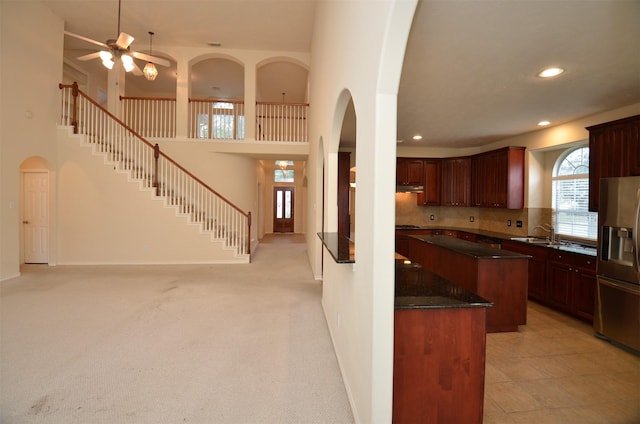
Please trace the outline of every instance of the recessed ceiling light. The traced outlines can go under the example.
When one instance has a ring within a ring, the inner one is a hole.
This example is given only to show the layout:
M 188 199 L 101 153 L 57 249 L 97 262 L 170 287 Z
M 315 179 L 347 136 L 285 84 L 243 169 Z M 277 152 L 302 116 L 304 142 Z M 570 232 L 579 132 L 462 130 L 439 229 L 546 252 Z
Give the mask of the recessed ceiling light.
M 544 120 L 537 123 L 538 126 L 546 126 L 550 125 L 550 121 Z
M 422 138 L 422 136 L 418 134 L 416 135 L 415 135 L 412 137 L 414 141 L 415 140 L 421 140 Z
M 557 76 L 563 73 L 564 69 L 563 68 L 555 67 L 550 67 L 544 69 L 537 74 L 538 77 L 545 78 L 549 78 Z

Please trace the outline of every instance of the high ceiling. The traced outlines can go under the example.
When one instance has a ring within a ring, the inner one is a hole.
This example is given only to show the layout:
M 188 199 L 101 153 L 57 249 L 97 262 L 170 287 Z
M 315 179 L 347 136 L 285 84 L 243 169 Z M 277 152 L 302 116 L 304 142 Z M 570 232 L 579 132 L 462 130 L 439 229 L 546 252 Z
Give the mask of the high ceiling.
M 556 125 L 604 111 L 640 102 L 640 2 L 633 0 L 447 0 L 423 1 L 418 6 L 408 44 L 398 96 L 398 139 L 413 145 L 448 147 L 469 147 L 490 143 L 507 137 L 538 130 L 537 122 L 545 119 Z M 148 31 L 155 31 L 154 45 L 205 46 L 214 40 L 231 49 L 297 51 L 306 52 L 310 49 L 316 0 L 122 0 L 121 30 L 137 37 L 132 48 L 148 53 Z M 67 30 L 101 41 L 116 37 L 118 0 L 42 0 L 52 11 L 63 18 Z M 536 72 L 549 65 L 561 66 L 567 70 L 563 75 L 545 81 L 537 77 Z M 274 92 L 287 92 L 287 80 L 281 78 Z M 66 38 L 66 49 L 88 49 Z M 419 143 L 410 139 L 418 132 L 424 138 Z

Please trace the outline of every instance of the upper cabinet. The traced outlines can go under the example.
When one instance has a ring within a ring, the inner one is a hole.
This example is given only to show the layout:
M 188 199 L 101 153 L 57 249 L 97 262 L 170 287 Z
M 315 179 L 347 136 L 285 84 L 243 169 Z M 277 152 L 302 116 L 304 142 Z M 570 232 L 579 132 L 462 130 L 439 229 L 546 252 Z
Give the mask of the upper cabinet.
M 397 185 L 412 185 L 425 187 L 417 195 L 417 204 L 424 206 L 471 206 L 497 208 L 520 209 L 524 208 L 524 171 L 525 147 L 507 147 L 469 157 L 437 158 L 397 158 L 396 181 Z
M 442 182 L 442 188 L 441 197 L 443 206 L 469 206 L 470 202 L 470 171 L 471 163 L 468 157 L 462 158 L 449 158 L 441 160 Z
M 396 179 L 396 185 L 423 185 L 424 174 L 423 165 L 423 159 L 407 158 L 397 158 Z
M 418 193 L 418 205 L 433 206 L 441 205 L 441 161 L 438 159 L 424 159 L 424 189 L 423 193 Z
M 476 155 L 471 158 L 471 205 L 478 207 L 520 209 L 524 208 L 524 173 L 525 147 L 508 147 Z
M 589 163 L 589 211 L 598 212 L 599 194 L 599 184 L 601 178 L 630 176 L 635 175 L 640 175 L 640 115 L 630 117 L 586 128 L 589 132 L 589 148 L 590 152 Z

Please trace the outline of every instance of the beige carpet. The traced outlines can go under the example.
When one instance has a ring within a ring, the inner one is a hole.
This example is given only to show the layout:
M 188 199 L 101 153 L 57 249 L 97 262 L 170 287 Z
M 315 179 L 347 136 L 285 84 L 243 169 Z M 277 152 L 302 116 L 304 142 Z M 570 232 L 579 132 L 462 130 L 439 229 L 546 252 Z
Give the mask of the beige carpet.
M 303 243 L 266 244 L 258 246 L 251 265 L 190 266 L 72 267 L 25 266 L 21 277 L 0 283 L 0 423 L 352 423 L 353 419 L 320 304 L 321 284 L 313 280 Z

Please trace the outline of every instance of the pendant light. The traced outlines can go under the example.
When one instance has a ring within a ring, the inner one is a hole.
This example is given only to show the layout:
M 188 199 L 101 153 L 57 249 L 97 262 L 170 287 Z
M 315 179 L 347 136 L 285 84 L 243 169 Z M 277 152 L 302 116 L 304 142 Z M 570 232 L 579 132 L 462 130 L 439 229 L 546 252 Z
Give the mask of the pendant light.
M 145 66 L 143 70 L 143 74 L 147 80 L 152 81 L 157 77 L 158 73 L 158 71 L 155 66 L 152 62 L 148 62 Z M 152 38 L 154 34 L 154 32 L 149 31 L 150 39 L 150 46 L 149 55 L 152 55 Z

